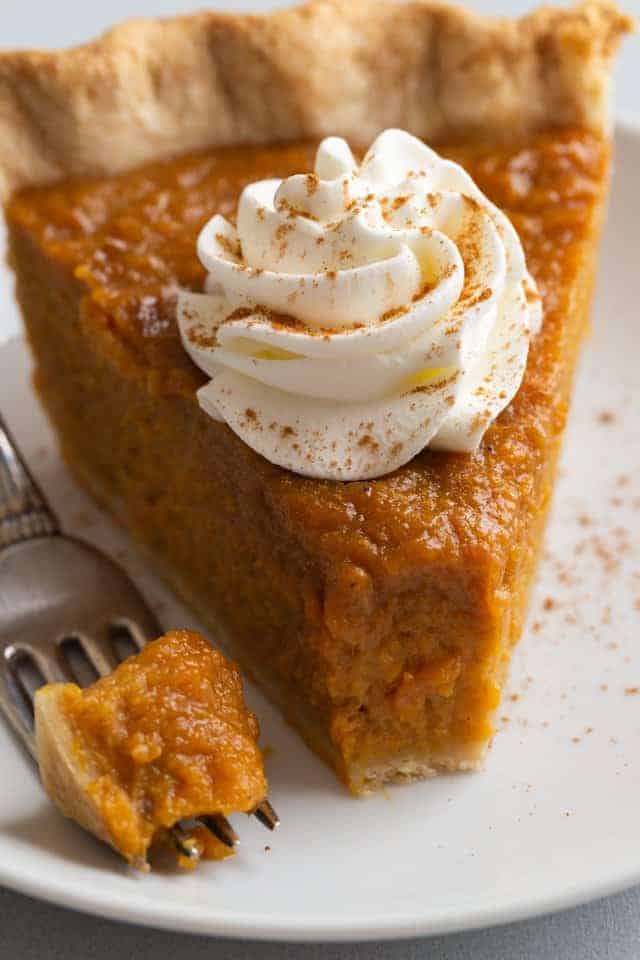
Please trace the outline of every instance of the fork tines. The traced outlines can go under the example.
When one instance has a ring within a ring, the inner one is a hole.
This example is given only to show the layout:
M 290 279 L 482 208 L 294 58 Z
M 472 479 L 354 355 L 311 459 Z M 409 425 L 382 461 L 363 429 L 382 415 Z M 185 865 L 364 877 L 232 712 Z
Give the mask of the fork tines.
M 239 837 L 227 818 L 221 814 L 200 816 L 199 820 L 224 844 L 230 848 L 235 847 L 239 842 Z M 265 798 L 254 810 L 249 811 L 249 815 L 255 816 L 258 821 L 269 830 L 274 830 L 280 823 L 279 817 L 269 800 Z
M 236 847 L 240 842 L 240 838 L 224 815 L 217 813 L 212 816 L 199 817 L 200 822 L 227 847 Z M 280 823 L 280 818 L 266 798 L 255 809 L 249 811 L 249 815 L 254 817 L 268 830 L 274 830 Z
M 202 824 L 227 847 L 232 848 L 238 845 L 240 841 L 237 833 L 227 818 L 220 813 L 212 815 L 203 815 L 198 818 L 198 822 Z M 269 801 L 265 799 L 250 813 L 264 826 L 270 830 L 274 830 L 280 823 L 278 815 Z
M 279 826 L 280 820 L 275 810 L 267 798 L 266 798 L 251 812 L 263 826 L 272 831 Z

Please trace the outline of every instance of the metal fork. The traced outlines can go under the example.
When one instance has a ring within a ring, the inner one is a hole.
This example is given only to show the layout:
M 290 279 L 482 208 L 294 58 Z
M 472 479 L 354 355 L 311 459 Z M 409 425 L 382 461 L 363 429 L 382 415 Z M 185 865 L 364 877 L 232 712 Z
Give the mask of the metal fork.
M 117 564 L 89 544 L 62 534 L 57 520 L 25 464 L 3 420 L 0 415 L 0 707 L 10 725 L 37 763 L 37 756 L 33 725 L 33 694 L 43 682 L 82 682 L 81 658 L 85 658 L 97 676 L 109 674 L 121 660 L 122 638 L 128 638 L 129 651 L 138 650 L 163 631 L 133 583 Z M 238 836 L 225 816 L 216 813 L 198 820 L 229 848 L 238 844 Z M 176 848 L 189 859 L 198 859 L 197 845 L 189 829 L 178 823 L 171 832 Z M 279 824 L 279 818 L 266 799 L 251 813 L 271 831 Z

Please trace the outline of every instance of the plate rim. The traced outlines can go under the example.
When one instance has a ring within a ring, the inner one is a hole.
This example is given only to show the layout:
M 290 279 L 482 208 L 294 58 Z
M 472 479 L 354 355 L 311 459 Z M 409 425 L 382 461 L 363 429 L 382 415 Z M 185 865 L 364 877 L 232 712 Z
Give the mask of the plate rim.
M 283 922 L 268 914 L 254 914 L 251 920 L 244 914 L 227 912 L 217 916 L 213 913 L 203 916 L 201 908 L 182 903 L 179 910 L 172 914 L 164 900 L 156 904 L 148 899 L 141 908 L 124 893 L 110 893 L 108 904 L 87 893 L 80 882 L 51 884 L 32 875 L 17 880 L 9 876 L 4 868 L 0 868 L 0 885 L 35 898 L 64 908 L 137 926 L 227 939 L 272 942 L 312 943 L 388 941 L 431 937 L 496 927 L 557 913 L 622 892 L 640 883 L 640 862 L 622 875 L 618 873 L 595 884 L 584 881 L 578 882 L 563 893 L 550 893 L 544 897 L 521 898 L 505 908 L 499 902 L 474 910 L 466 910 L 461 920 L 456 907 L 441 913 L 440 919 L 434 921 L 410 915 L 393 914 L 378 925 L 372 926 L 370 915 L 352 918 L 345 924 L 336 923 L 335 918 L 305 922 L 304 916 Z
M 138 926 L 231 939 L 290 942 L 352 942 L 387 941 L 465 932 L 513 923 L 567 910 L 623 891 L 640 883 L 640 856 L 637 864 L 621 870 L 614 865 L 595 882 L 587 876 L 560 890 L 550 889 L 546 895 L 518 895 L 505 906 L 504 900 L 486 903 L 477 909 L 465 907 L 463 913 L 455 906 L 441 912 L 436 919 L 409 913 L 385 914 L 383 919 L 373 926 L 369 915 L 352 916 L 344 922 L 334 913 L 320 920 L 307 918 L 302 914 L 284 921 L 272 914 L 225 912 L 216 915 L 215 908 L 205 914 L 200 906 L 182 902 L 174 910 L 166 901 L 134 900 L 124 892 L 110 891 L 106 902 L 100 895 L 100 886 L 87 888 L 79 879 L 57 879 L 56 874 L 39 872 L 37 866 L 20 871 L 19 860 L 13 862 L 18 868 L 10 869 L 5 860 L 0 860 L 0 885 L 15 891 L 61 907 Z M 628 110 L 615 113 L 615 132 L 620 135 L 640 139 L 640 115 Z

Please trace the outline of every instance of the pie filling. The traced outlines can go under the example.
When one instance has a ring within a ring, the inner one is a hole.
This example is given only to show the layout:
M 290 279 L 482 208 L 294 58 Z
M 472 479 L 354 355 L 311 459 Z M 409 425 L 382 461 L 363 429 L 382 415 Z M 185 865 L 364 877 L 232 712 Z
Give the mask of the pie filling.
M 196 255 L 196 238 L 214 213 L 231 220 L 245 184 L 311 169 L 317 144 L 304 142 L 262 147 L 218 148 L 114 176 L 27 189 L 9 200 L 10 256 L 16 271 L 18 295 L 36 360 L 35 382 L 60 436 L 64 455 L 77 476 L 121 518 L 182 594 L 210 624 L 222 630 L 235 656 L 356 793 L 387 779 L 477 765 L 488 740 L 511 644 L 517 640 L 551 491 L 576 354 L 587 316 L 598 232 L 606 186 L 609 148 L 605 139 L 579 129 L 554 129 L 497 147 L 463 144 L 439 145 L 439 152 L 463 164 L 483 193 L 509 216 L 522 242 L 528 266 L 542 298 L 544 323 L 531 344 L 524 380 L 516 396 L 489 427 L 476 451 L 463 454 L 427 449 L 383 478 L 344 483 L 301 477 L 268 462 L 198 406 L 196 394 L 209 380 L 184 351 L 175 317 L 178 290 L 204 291 L 206 272 Z

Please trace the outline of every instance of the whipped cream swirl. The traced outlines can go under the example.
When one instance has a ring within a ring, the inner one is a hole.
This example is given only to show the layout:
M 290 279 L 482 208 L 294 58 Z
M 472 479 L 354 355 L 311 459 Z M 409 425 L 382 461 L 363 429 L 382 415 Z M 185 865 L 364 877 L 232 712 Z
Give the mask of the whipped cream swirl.
M 216 214 L 201 231 L 196 249 L 208 274 L 204 294 L 180 293 L 177 315 L 184 346 L 194 361 L 212 380 L 198 391 L 199 405 L 213 417 L 224 420 L 239 437 L 272 462 L 307 476 L 339 480 L 360 480 L 388 474 L 427 447 L 462 452 L 475 450 L 488 426 L 517 393 L 525 369 L 530 338 L 540 325 L 542 303 L 526 268 L 521 242 L 509 220 L 484 196 L 466 172 L 402 130 L 386 130 L 375 140 L 359 166 L 345 140 L 330 136 L 318 146 L 314 173 L 247 185 L 239 201 L 236 226 Z

